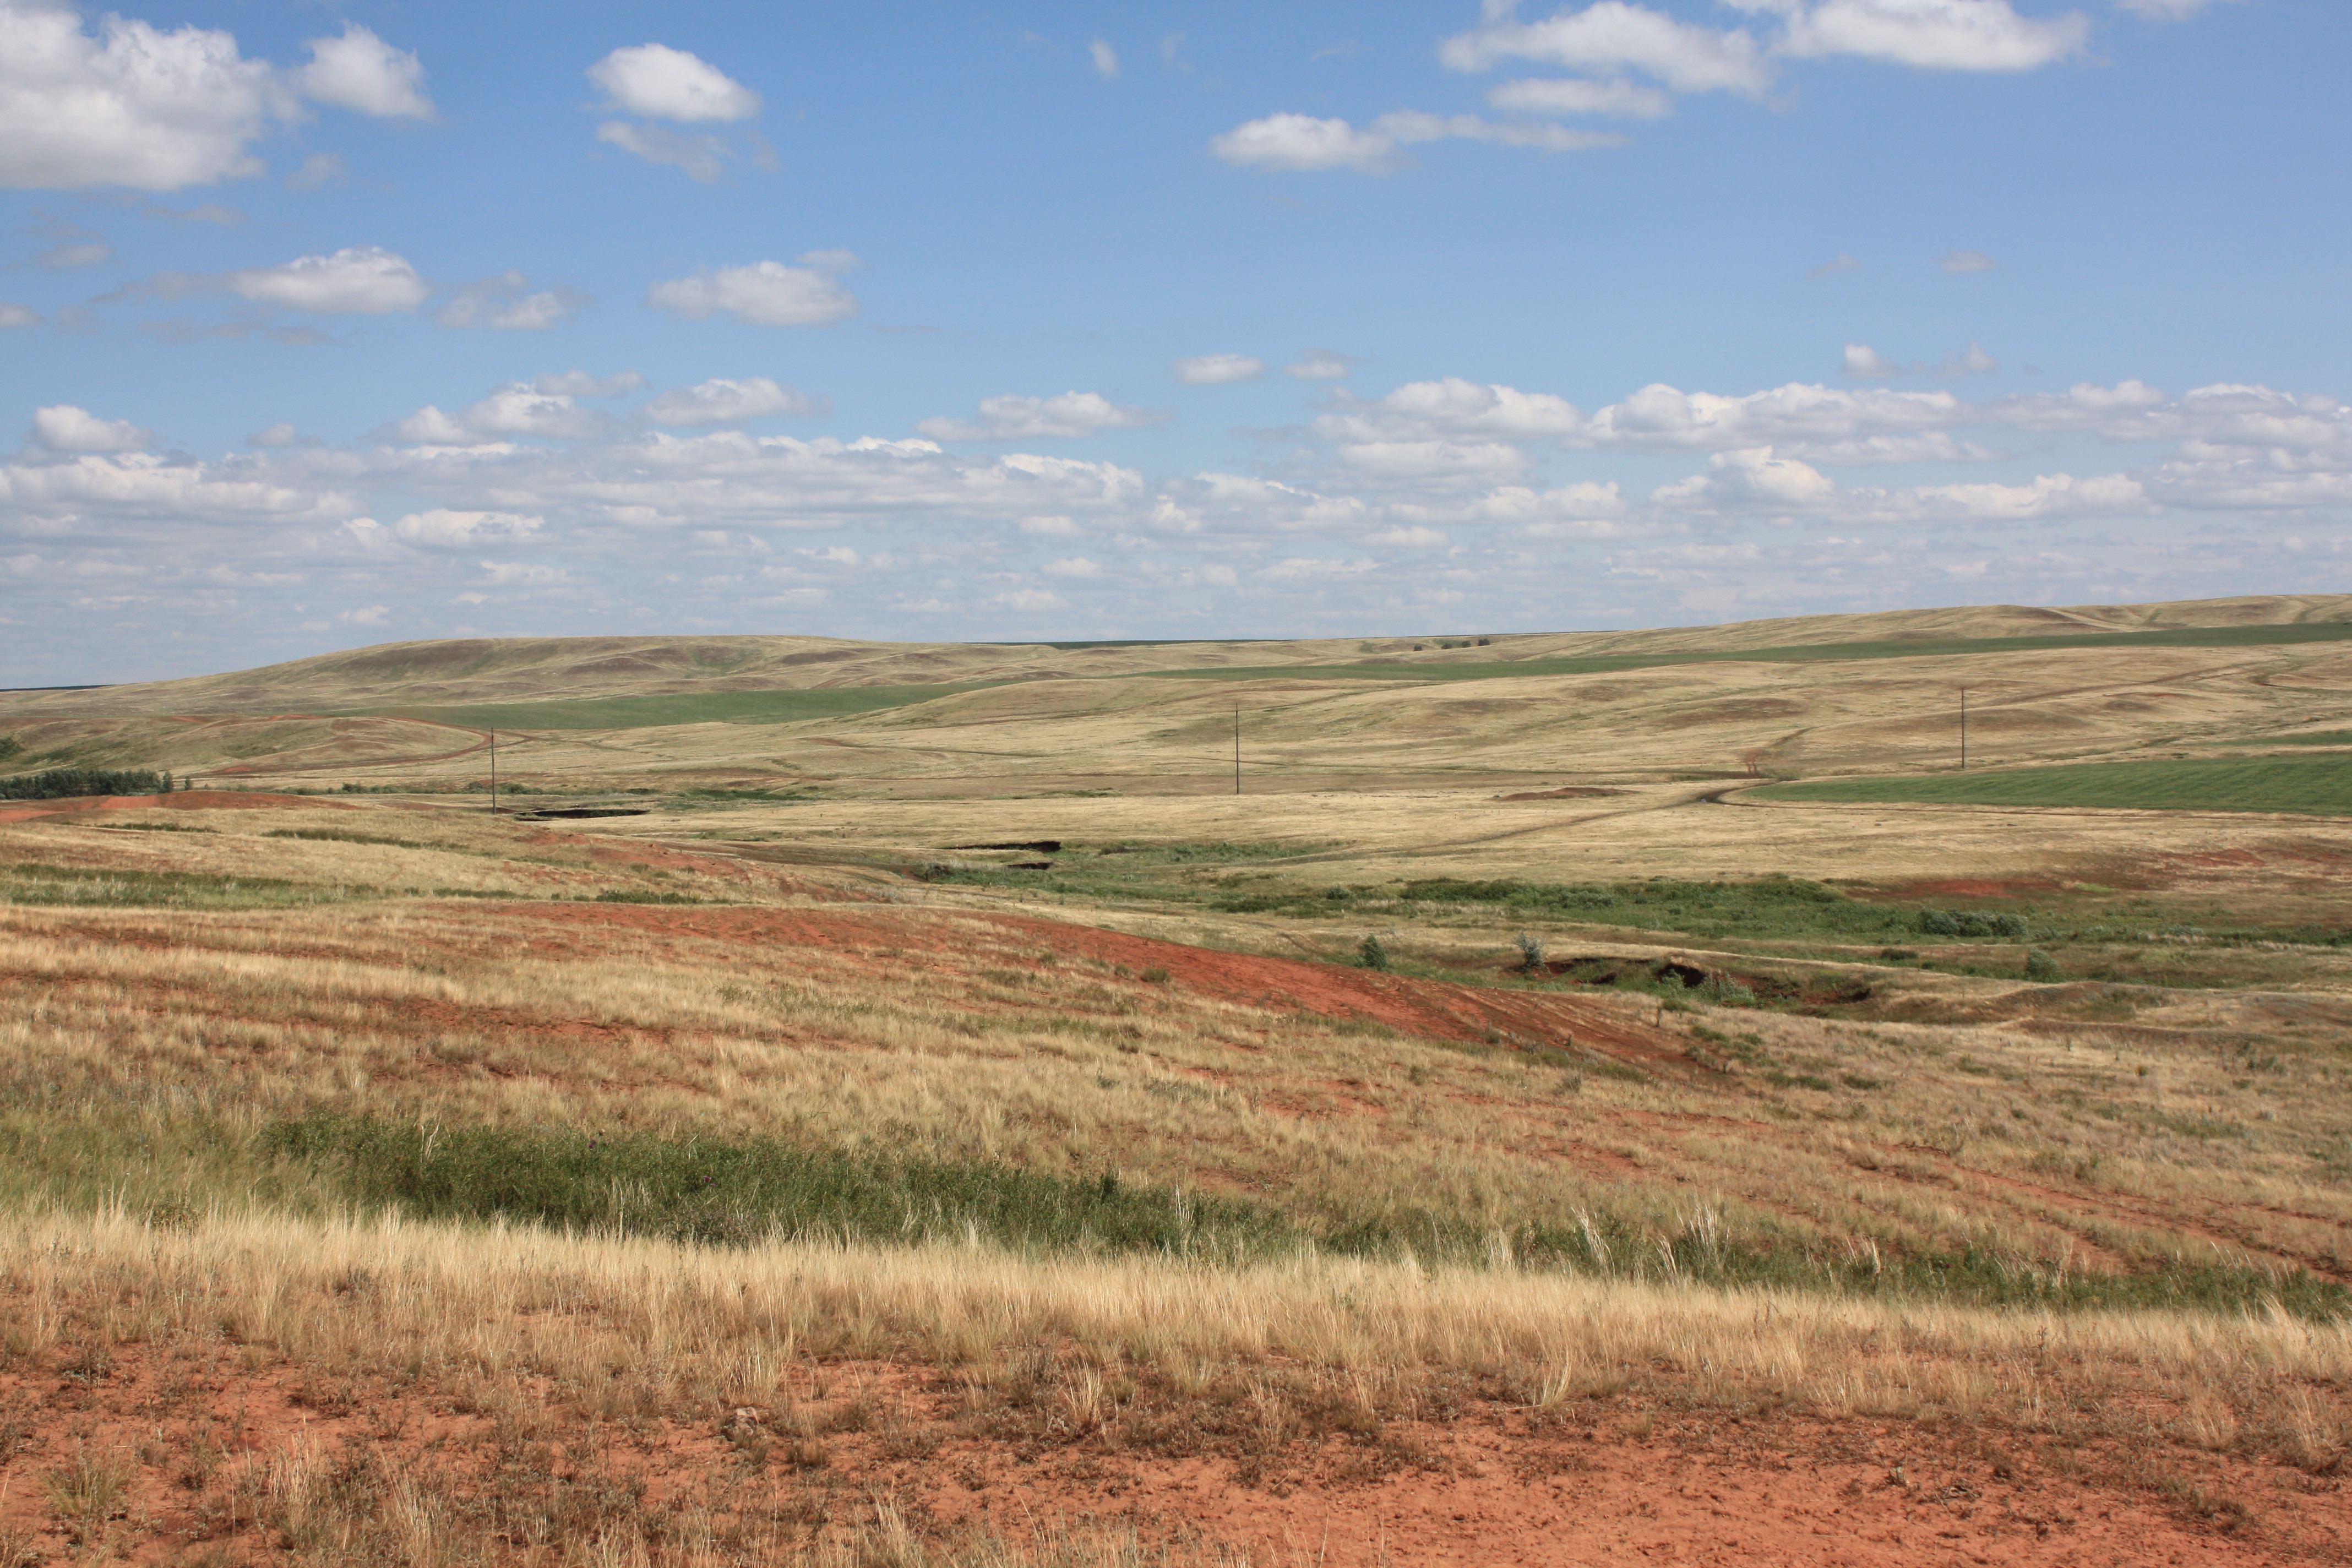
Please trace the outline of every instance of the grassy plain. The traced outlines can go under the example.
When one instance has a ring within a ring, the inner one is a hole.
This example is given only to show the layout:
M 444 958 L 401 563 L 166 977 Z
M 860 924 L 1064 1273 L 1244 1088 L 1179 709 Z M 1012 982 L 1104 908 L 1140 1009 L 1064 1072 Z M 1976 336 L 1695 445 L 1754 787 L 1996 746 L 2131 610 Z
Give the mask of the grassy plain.
M 940 650 L 698 646 L 709 682 L 856 665 L 887 693 L 919 653 L 972 688 L 917 702 L 768 722 L 766 684 L 692 699 L 594 685 L 614 648 L 404 648 L 201 686 L 367 702 L 357 678 L 517 702 L 535 679 L 609 729 L 548 724 L 500 741 L 514 809 L 588 802 L 636 816 L 529 821 L 488 810 L 486 736 L 446 721 L 184 710 L 152 693 L 10 700 L 20 756 L 171 767 L 239 786 L 0 811 L 0 1561 L 950 1563 L 1597 1559 L 1678 1542 L 1801 1558 L 1830 1517 L 1874 1563 L 2056 1548 L 2093 1562 L 2320 1558 L 2336 1548 L 2352 1415 L 2352 929 L 2340 897 L 2352 822 L 2297 810 L 2337 762 L 2242 753 L 2352 724 L 2352 657 L 2309 626 L 2338 600 L 2070 612 L 2064 647 L 2035 612 L 1969 612 L 1528 645 L 1529 660 L 1919 643 L 1902 657 L 1750 658 L 1420 681 L 1347 674 L 1336 655 L 1494 660 L 1495 647 L 1299 645 L 1290 675 L 1242 644 L 1214 678 L 1147 673 L 1194 647 Z M 1928 784 L 2087 780 L 2032 804 L 1915 795 L 1965 681 L 1978 744 L 2012 766 Z M 1717 1509 L 1691 1468 L 1775 1499 Z M 1230 794 L 1237 693 L 1247 794 Z

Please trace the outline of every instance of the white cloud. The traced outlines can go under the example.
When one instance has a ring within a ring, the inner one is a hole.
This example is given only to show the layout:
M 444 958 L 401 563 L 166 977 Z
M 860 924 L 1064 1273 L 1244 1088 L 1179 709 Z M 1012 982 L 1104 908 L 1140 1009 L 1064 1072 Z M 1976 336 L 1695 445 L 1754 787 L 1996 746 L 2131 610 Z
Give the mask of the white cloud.
M 681 426 L 733 423 L 776 415 L 818 415 L 831 413 L 830 400 L 783 385 L 765 376 L 741 379 L 714 378 L 691 387 L 672 389 L 655 397 L 643 407 L 646 416 L 657 425 Z
M 1486 481 L 1519 473 L 1529 466 L 1529 458 L 1518 447 L 1505 442 L 1460 442 L 1446 440 L 1377 441 L 1341 446 L 1336 455 L 1340 464 L 1357 473 L 1393 481 Z
M 373 246 L 347 247 L 327 255 L 305 256 L 280 267 L 244 268 L 210 279 L 164 279 L 158 283 L 169 292 L 195 287 L 216 286 L 249 300 L 317 313 L 376 314 L 412 310 L 424 303 L 431 289 L 405 258 Z
M 1041 537 L 1081 537 L 1086 531 L 1072 518 L 1059 515 L 1042 515 L 1022 518 L 1017 524 L 1020 532 Z
M 1324 349 L 1309 349 L 1302 353 L 1298 359 L 1285 367 L 1285 374 L 1297 379 L 1308 380 L 1342 379 L 1350 374 L 1358 361 L 1349 356 Z
M 1047 574 L 1065 578 L 1093 579 L 1101 577 L 1105 573 L 1101 564 L 1087 557 L 1079 556 L 1059 559 L 1046 563 L 1042 570 Z
M 2116 4 L 2123 9 L 2151 19 L 2169 21 L 2185 21 L 2218 0 L 2116 0 Z
M 1118 54 L 1112 45 L 1100 38 L 1096 38 L 1089 44 L 1089 55 L 1092 67 L 1097 75 L 1107 79 L 1115 79 L 1121 74 Z
M 1841 371 L 1843 375 L 1858 379 L 1895 379 L 1906 374 L 1902 364 L 1886 359 L 1867 344 L 1848 344 L 1843 348 Z
M 1742 30 L 1721 31 L 1682 23 L 1664 14 L 1619 0 L 1601 0 L 1580 11 L 1562 10 L 1542 22 L 1519 23 L 1513 5 L 1490 5 L 1479 27 L 1444 41 L 1439 53 L 1444 64 L 1459 71 L 1483 71 L 1510 58 L 1527 59 L 1578 69 L 1639 69 L 1681 92 L 1726 90 L 1756 97 L 1770 87 L 1773 72 L 1755 37 Z
M 1868 443 L 1890 436 L 1940 435 L 1946 426 L 1979 422 L 1980 416 L 1948 392 L 1897 392 L 1793 384 L 1738 397 L 1683 391 L 1656 384 L 1596 413 L 1571 445 L 1642 451 L 1729 451 L 1771 446 L 1800 448 L 1802 456 L 1826 460 L 1891 461 L 1909 457 L 1981 457 L 1953 445 L 1906 447 Z
M 298 428 L 291 422 L 280 422 L 247 437 L 247 445 L 260 448 L 291 447 L 299 444 L 301 438 Z
M 69 453 L 114 453 L 140 450 L 152 445 L 152 434 L 126 420 L 106 420 L 68 404 L 37 408 L 32 427 L 33 439 L 53 451 Z
M 0 330 L 28 327 L 37 324 L 42 319 L 39 313 L 23 305 L 0 301 Z
M 341 613 L 338 618 L 353 626 L 378 626 L 387 623 L 390 614 L 390 607 L 383 605 L 376 605 Z
M 1706 472 L 1659 488 L 1652 499 L 1663 506 L 1709 510 L 1811 511 L 1826 509 L 1838 496 L 1835 483 L 1802 461 L 1777 457 L 1770 447 L 1720 452 L 1710 458 Z
M 543 527 L 542 518 L 499 511 L 466 511 L 436 509 L 403 517 L 393 525 L 392 532 L 409 544 L 449 548 L 474 548 L 492 541 L 513 541 L 529 538 Z
M 1570 130 L 1561 126 L 1493 122 L 1470 115 L 1441 116 L 1412 110 L 1389 112 L 1359 130 L 1345 120 L 1282 112 L 1252 121 L 1211 140 L 1210 150 L 1231 164 L 1272 171 L 1313 172 L 1347 168 L 1370 174 L 1388 174 L 1404 165 L 1403 147 L 1448 139 L 1485 141 L 1557 153 L 1623 145 L 1622 136 Z
M 692 54 L 655 43 L 615 49 L 586 71 L 590 80 L 604 91 L 614 107 L 640 116 L 685 123 L 735 122 L 757 117 L 761 108 L 761 97 Z
M 1830 261 L 1808 269 L 1806 276 L 1810 279 L 1821 279 L 1833 276 L 1859 268 L 1863 264 L 1852 255 L 1842 252 Z
M 645 378 L 637 371 L 628 370 L 605 377 L 597 377 L 582 370 L 555 374 L 543 374 L 534 379 L 533 388 L 543 395 L 576 397 L 610 397 L 638 389 L 646 384 Z
M 247 150 L 269 117 L 292 114 L 296 106 L 268 62 L 244 59 L 231 34 L 186 26 L 170 33 L 110 14 L 101 23 L 102 40 L 83 31 L 81 17 L 72 6 L 35 0 L 0 0 L 0 186 L 48 189 L 116 185 L 159 193 L 259 174 L 263 164 Z
M 562 569 L 547 564 L 517 563 L 502 563 L 486 559 L 479 562 L 487 583 L 499 586 L 547 586 L 568 580 L 570 574 Z
M 937 416 L 919 422 L 919 432 L 931 439 L 950 441 L 999 441 L 1084 437 L 1109 430 L 1143 427 L 1162 423 L 1170 416 L 1163 412 L 1114 404 L 1098 393 L 1072 391 L 1048 398 L 1005 395 L 982 399 L 976 421 Z
M 102 241 L 90 240 L 59 245 L 39 253 L 34 259 L 44 268 L 55 270 L 69 269 L 99 264 L 112 258 L 113 253 L 111 246 Z
M 1374 560 L 1362 558 L 1348 561 L 1337 561 L 1318 558 L 1293 557 L 1276 563 L 1265 569 L 1263 575 L 1276 580 L 1342 579 L 1360 576 L 1377 570 L 1381 563 Z
M 394 425 L 392 434 L 399 439 L 434 446 L 460 446 L 498 441 L 509 436 L 530 436 L 574 440 L 587 439 L 609 433 L 614 426 L 608 415 L 578 407 L 570 395 L 544 393 L 532 384 L 513 383 L 498 389 L 482 401 L 454 416 L 428 405 Z
M 1180 383 L 1190 385 L 1214 384 L 1259 379 L 1267 368 L 1264 361 L 1245 354 L 1225 353 L 1178 359 L 1171 365 L 1172 374 Z
M 1066 607 L 1067 601 L 1051 591 L 1043 589 L 1019 589 L 994 595 L 991 602 L 1012 609 L 1030 611 Z
M 2083 479 L 2061 474 L 2037 477 L 2030 485 L 1980 484 L 1926 487 L 1913 492 L 1919 503 L 1933 511 L 1970 520 L 2031 521 L 2059 515 L 2116 515 L 2145 510 L 2144 495 L 2141 485 L 2125 476 L 2106 476 Z
M 1672 113 L 1675 101 L 1669 93 L 1621 79 L 1517 79 L 1491 88 L 1486 95 L 1490 106 L 1508 111 L 1560 115 L 1603 115 L 1645 119 L 1660 119 Z
M 307 191 L 320 189 L 341 182 L 347 177 L 348 170 L 344 159 L 331 153 L 314 153 L 306 158 L 301 164 L 286 177 L 284 184 L 289 190 Z
M 1335 441 L 1422 441 L 1443 437 L 1476 437 L 1516 438 L 1570 436 L 1584 427 L 1583 414 L 1565 400 L 1550 395 L 1527 393 L 1506 385 L 1479 384 L 1458 378 L 1403 384 L 1376 402 L 1364 402 L 1341 394 L 1336 409 L 1315 421 L 1316 433 Z
M 377 117 L 432 118 L 435 107 L 423 90 L 424 72 L 416 54 L 389 46 L 366 26 L 346 20 L 341 37 L 309 40 L 311 62 L 294 73 L 294 80 L 305 97 Z
M 607 121 L 597 125 L 596 135 L 598 141 L 619 147 L 651 163 L 677 167 L 698 183 L 711 184 L 721 178 L 730 149 L 726 141 L 713 135 L 683 133 L 661 126 L 636 124 L 621 121 Z
M 1961 275 L 1990 271 L 1997 268 L 1999 263 L 1984 252 L 1969 249 L 1955 249 L 1945 254 L 1938 261 L 1939 268 L 1948 274 Z
M 2039 68 L 2079 54 L 2089 41 L 2090 21 L 2076 12 L 2044 20 L 2021 17 L 2007 0 L 1822 0 L 1806 5 L 1789 0 L 1730 0 L 1735 5 L 1785 13 L 1787 32 L 1776 46 L 1778 52 L 1798 57 L 1850 56 L 1885 60 L 1921 68 L 1987 71 L 2021 71 Z
M 584 301 L 566 289 L 529 292 L 530 279 L 519 271 L 510 269 L 503 274 L 468 283 L 434 313 L 436 322 L 455 328 L 485 327 L 496 330 L 546 330 L 562 322 Z
M 770 259 L 748 266 L 726 268 L 657 284 L 648 292 L 648 304 L 694 321 L 722 313 L 742 323 L 772 326 L 807 326 L 829 324 L 856 314 L 860 307 L 855 296 L 834 278 L 846 252 L 819 252 L 802 258 L 818 265 L 793 268 Z
M 1434 548 L 1450 543 L 1450 535 L 1433 529 L 1414 526 L 1391 528 L 1368 535 L 1368 542 L 1415 548 Z

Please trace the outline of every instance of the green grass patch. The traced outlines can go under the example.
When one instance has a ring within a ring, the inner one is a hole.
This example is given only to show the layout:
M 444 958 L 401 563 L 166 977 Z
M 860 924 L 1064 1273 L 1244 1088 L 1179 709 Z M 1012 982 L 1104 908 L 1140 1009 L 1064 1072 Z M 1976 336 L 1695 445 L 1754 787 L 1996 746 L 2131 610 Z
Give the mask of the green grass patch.
M 2352 757 L 2271 756 L 2090 763 L 1910 777 L 1819 780 L 1767 785 L 1751 792 L 1753 797 L 1766 800 L 1900 803 L 2260 812 L 2315 815 L 2352 815 Z
M 274 829 L 264 832 L 263 837 L 269 838 L 341 843 L 418 849 L 435 849 L 442 847 L 421 841 L 336 829 Z

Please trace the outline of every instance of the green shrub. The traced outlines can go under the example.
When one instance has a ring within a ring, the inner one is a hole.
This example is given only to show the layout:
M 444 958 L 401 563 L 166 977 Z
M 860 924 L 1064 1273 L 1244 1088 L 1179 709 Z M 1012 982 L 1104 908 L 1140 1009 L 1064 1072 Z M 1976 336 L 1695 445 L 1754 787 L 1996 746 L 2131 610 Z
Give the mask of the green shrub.
M 2028 933 L 2028 925 L 2021 916 L 2011 913 L 1981 914 L 1965 910 L 1938 910 L 1923 907 L 1916 917 L 1916 929 L 1923 934 L 1964 937 L 2024 938 Z
M 37 800 L 115 795 L 142 795 L 171 793 L 174 785 L 170 773 L 127 770 L 62 768 L 0 779 L 0 800 Z
M 1544 945 L 1539 938 L 1530 932 L 1521 931 L 1515 939 L 1515 944 L 1520 955 L 1520 970 L 1527 973 L 1535 973 L 1543 970 L 1545 963 Z
M 1358 961 L 1360 966 L 1370 970 L 1386 971 L 1390 966 L 1390 955 L 1377 935 L 1367 934 L 1358 948 Z
M 2063 979 L 2063 973 L 2055 961 L 2048 952 L 2037 948 L 2030 948 L 2026 954 L 2024 971 L 2025 978 L 2033 982 L 2045 984 L 2055 983 Z

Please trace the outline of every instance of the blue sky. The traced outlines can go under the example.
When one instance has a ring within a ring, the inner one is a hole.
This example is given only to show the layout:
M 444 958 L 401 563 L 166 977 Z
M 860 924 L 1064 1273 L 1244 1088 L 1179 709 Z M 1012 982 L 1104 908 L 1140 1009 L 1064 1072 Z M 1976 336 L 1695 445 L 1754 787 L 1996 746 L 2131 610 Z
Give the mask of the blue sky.
M 0 0 L 0 637 L 12 685 L 194 673 L 372 642 L 440 636 L 701 630 L 908 638 L 1288 636 L 1623 626 L 1969 602 L 2067 603 L 2337 589 L 2352 530 L 2347 94 L 2352 7 L 2306 0 L 1601 0 L 1559 6 L 137 4 L 118 14 Z

